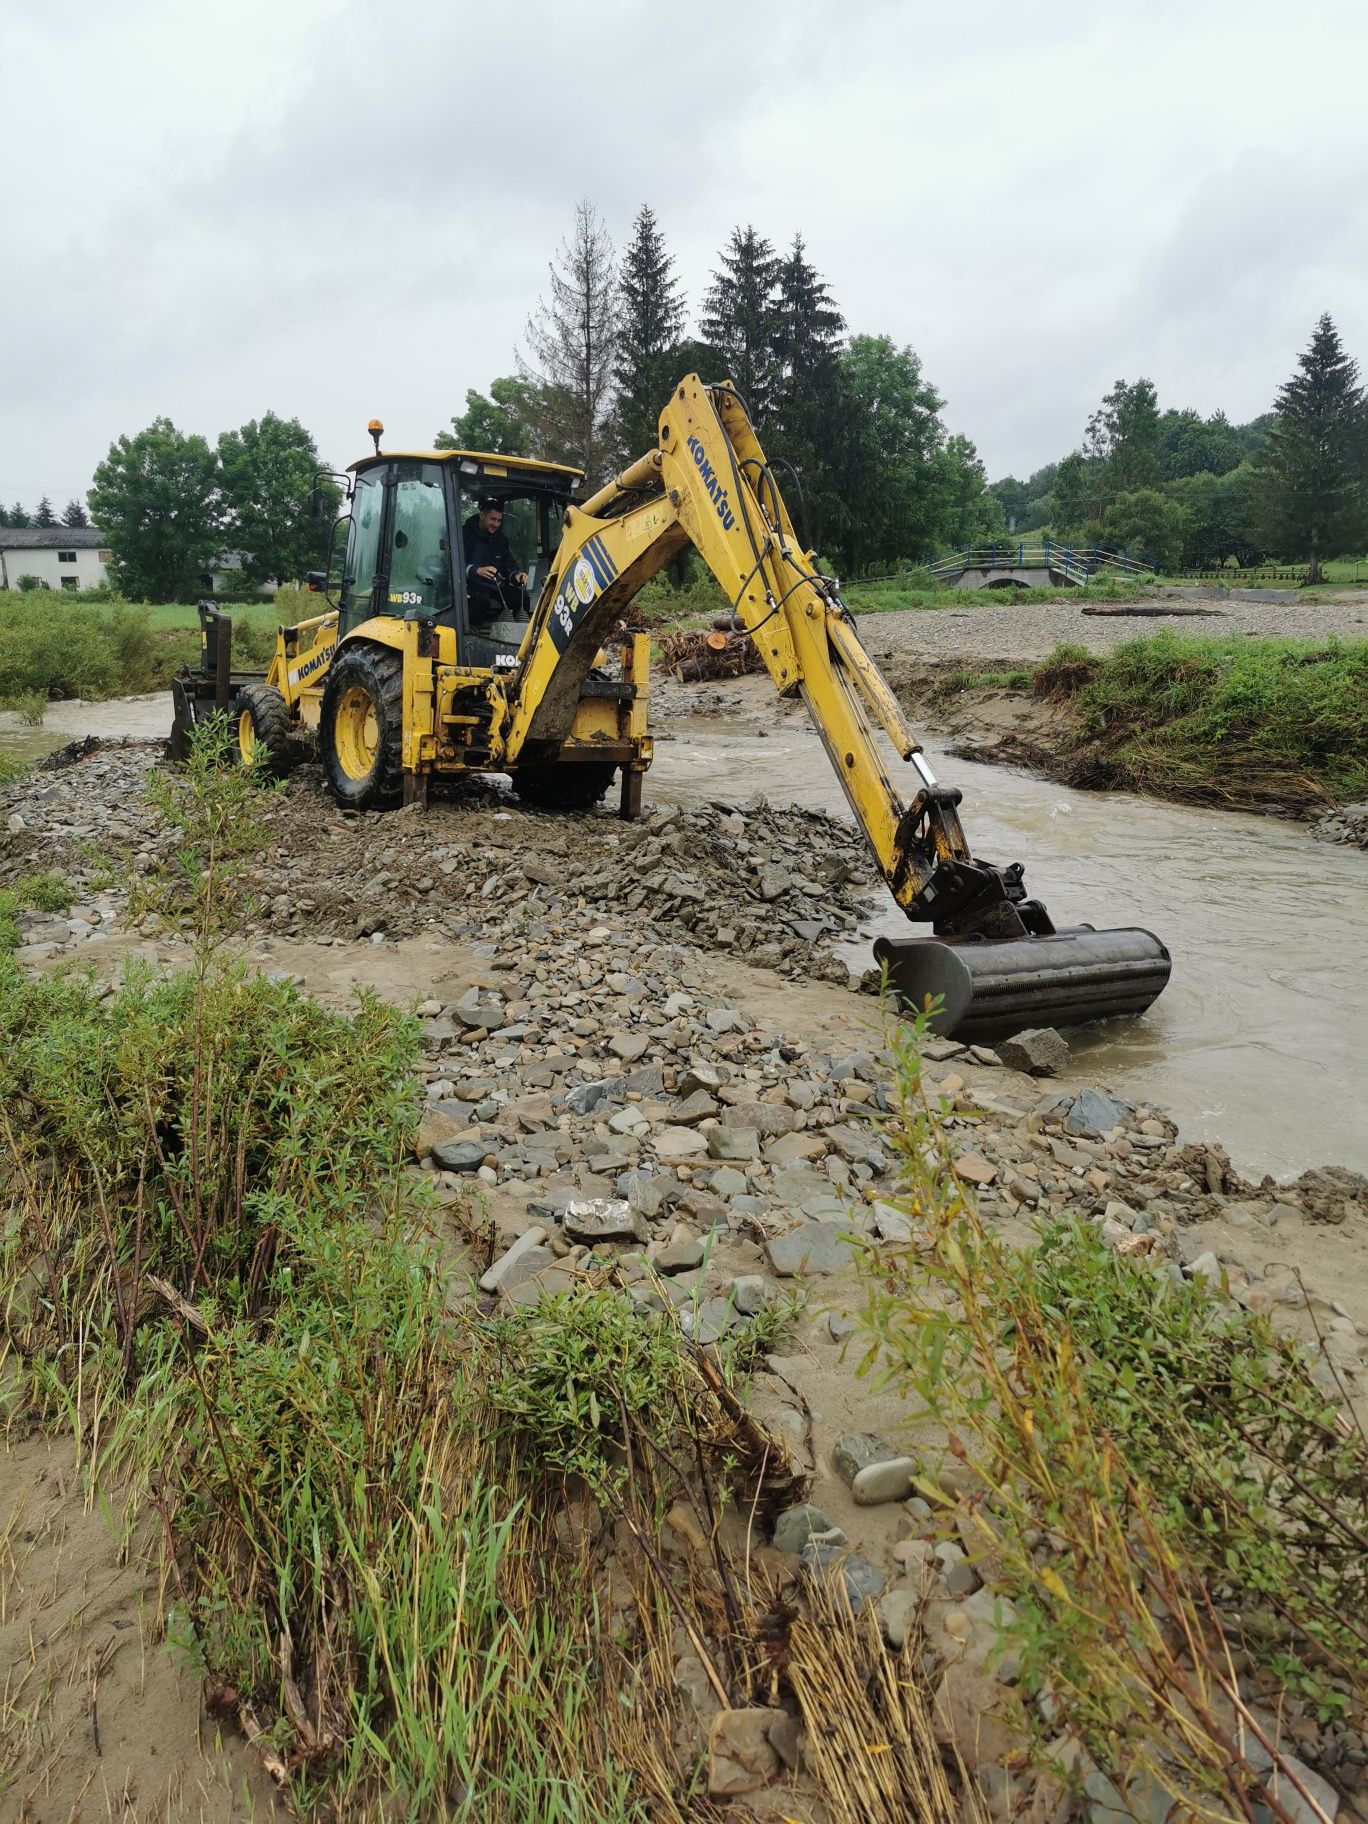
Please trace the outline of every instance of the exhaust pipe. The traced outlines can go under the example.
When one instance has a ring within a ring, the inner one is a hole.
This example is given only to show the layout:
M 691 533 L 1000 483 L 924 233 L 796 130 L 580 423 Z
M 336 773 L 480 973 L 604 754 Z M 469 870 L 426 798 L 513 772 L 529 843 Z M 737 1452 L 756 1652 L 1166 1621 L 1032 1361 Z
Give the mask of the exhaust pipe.
M 905 1003 L 921 1011 L 930 997 L 939 1003 L 931 1018 L 932 1029 L 943 1036 L 969 1040 L 1001 1038 L 1034 1026 L 1071 1027 L 1122 1015 L 1145 1013 L 1165 987 L 1172 971 L 1169 951 L 1155 935 L 1139 927 L 1097 930 L 1085 925 L 1052 934 L 1005 939 L 878 938 L 874 946 L 875 961 L 886 967 L 890 984 Z

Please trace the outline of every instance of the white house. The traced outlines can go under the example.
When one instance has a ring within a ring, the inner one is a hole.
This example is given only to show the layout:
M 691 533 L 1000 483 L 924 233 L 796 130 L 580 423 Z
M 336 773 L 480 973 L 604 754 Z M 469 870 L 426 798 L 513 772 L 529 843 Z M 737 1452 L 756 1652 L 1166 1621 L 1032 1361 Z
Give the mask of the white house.
M 32 576 L 50 588 L 76 591 L 106 582 L 106 566 L 112 555 L 99 530 L 93 527 L 73 528 L 59 526 L 48 528 L 0 528 L 0 590 L 17 590 L 21 577 Z

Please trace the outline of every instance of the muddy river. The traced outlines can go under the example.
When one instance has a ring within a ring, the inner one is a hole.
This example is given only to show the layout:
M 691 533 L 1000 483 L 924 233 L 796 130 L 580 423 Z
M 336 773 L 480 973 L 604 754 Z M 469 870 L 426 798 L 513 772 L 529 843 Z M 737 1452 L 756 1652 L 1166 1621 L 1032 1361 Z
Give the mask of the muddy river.
M 961 786 L 965 828 L 976 850 L 992 861 L 1025 861 L 1028 887 L 1048 905 L 1057 923 L 1138 924 L 1154 930 L 1170 947 L 1175 966 L 1170 986 L 1146 1018 L 1071 1033 L 1074 1078 L 1167 1104 L 1187 1137 L 1220 1139 L 1245 1174 L 1288 1174 L 1329 1161 L 1368 1171 L 1368 855 L 1314 840 L 1295 826 L 1271 819 L 1190 809 L 1127 796 L 1079 794 L 1013 769 L 953 760 L 928 743 L 928 755 L 942 778 Z M 682 720 L 662 727 L 646 795 L 687 801 L 742 800 L 755 793 L 849 817 L 848 807 L 816 736 L 797 714 L 774 715 L 773 701 L 755 697 L 769 735 L 760 736 L 758 715 Z M 0 750 L 35 757 L 79 735 L 156 735 L 168 727 L 168 699 L 159 695 L 94 705 L 54 704 L 43 729 L 31 731 L 0 715 Z M 866 935 L 906 933 L 907 923 L 890 898 L 871 910 Z M 869 961 L 867 944 L 849 952 L 852 964 Z M 889 753 L 895 778 L 907 772 Z
M 940 778 L 962 788 L 965 829 L 975 850 L 994 862 L 1024 861 L 1029 889 L 1046 902 L 1056 923 L 1134 924 L 1153 929 L 1173 956 L 1173 980 L 1147 1017 L 1070 1032 L 1074 1077 L 1168 1105 L 1187 1138 L 1218 1138 L 1244 1173 L 1285 1175 L 1332 1161 L 1368 1171 L 1368 855 L 1314 839 L 1280 820 L 1191 809 L 1128 796 L 1079 794 L 1014 769 L 955 760 L 929 742 L 926 751 Z M 769 730 L 727 733 L 725 720 L 676 724 L 676 739 L 660 741 L 651 778 L 658 790 L 695 801 L 717 796 L 737 800 L 761 790 L 774 802 L 792 802 L 848 818 L 849 809 L 816 736 L 795 715 Z M 871 913 L 866 934 L 906 935 L 908 924 L 890 897 Z M 893 777 L 910 772 L 888 750 Z M 868 962 L 863 945 L 847 960 Z

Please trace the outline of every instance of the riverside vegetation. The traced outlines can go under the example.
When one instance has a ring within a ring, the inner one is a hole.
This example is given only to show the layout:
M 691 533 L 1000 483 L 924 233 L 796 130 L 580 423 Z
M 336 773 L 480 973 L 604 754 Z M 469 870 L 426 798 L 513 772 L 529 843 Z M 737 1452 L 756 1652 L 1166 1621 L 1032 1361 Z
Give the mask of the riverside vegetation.
M 322 1816 L 573 1820 L 717 1817 L 729 1796 L 781 1778 L 786 1817 L 1008 1817 L 1028 1780 L 1046 1811 L 1077 1789 L 1095 1824 L 1133 1802 L 1160 1816 L 1178 1792 L 1210 1818 L 1324 1819 L 1335 1796 L 1289 1749 L 1275 1709 L 1321 1715 L 1353 1774 L 1362 1767 L 1365 1456 L 1324 1381 L 1264 1320 L 1166 1262 L 1153 1228 L 1051 1226 L 1013 1251 L 985 1230 L 948 1137 L 953 1101 L 933 1089 L 923 1022 L 892 1034 L 879 1142 L 898 1158 L 877 1248 L 863 1229 L 867 1368 L 944 1425 L 948 1447 L 922 1449 L 907 1565 L 928 1568 L 941 1530 L 968 1540 L 988 1588 L 966 1603 L 931 1577 L 875 1606 L 859 1592 L 860 1560 L 819 1539 L 787 1450 L 746 1409 L 748 1374 L 782 1348 L 795 1308 L 773 1305 L 701 1348 L 697 1306 L 625 1281 L 626 1256 L 602 1244 L 541 1301 L 473 1302 L 461 1285 L 488 1257 L 479 1202 L 411 1169 L 421 1022 L 362 994 L 345 1015 L 234 964 L 226 939 L 256 916 L 247 869 L 266 837 L 279 788 L 216 764 L 206 735 L 184 780 L 160 780 L 153 795 L 170 831 L 134 908 L 185 933 L 190 967 L 164 978 L 136 969 L 110 990 L 79 974 L 33 977 L 0 960 L 0 1135 L 5 1145 L 1 1384 L 10 1434 L 42 1421 L 76 1436 L 83 1473 L 129 1516 L 154 1501 L 175 1544 L 167 1634 L 202 1671 L 213 1710 L 235 1718 L 304 1809 Z M 924 1660 L 966 1623 L 976 1660 L 952 1663 L 935 1698 Z M 38 909 L 62 903 L 62 882 L 29 875 L 15 898 Z M 801 1519 L 803 1579 L 752 1533 L 787 1543 Z M 985 1764 L 983 1793 L 956 1763 L 960 1748 Z M 713 1724 L 701 1744 L 690 1681 Z
M 1069 783 L 1227 806 L 1270 804 L 1305 813 L 1368 796 L 1368 642 L 1198 637 L 1167 632 L 1125 643 L 1104 657 L 1077 644 L 1062 644 L 1038 665 L 997 670 L 960 670 L 938 686 L 948 693 L 982 688 L 1019 690 L 1066 707 L 1073 721 L 1072 744 L 1063 746 L 1054 758 Z

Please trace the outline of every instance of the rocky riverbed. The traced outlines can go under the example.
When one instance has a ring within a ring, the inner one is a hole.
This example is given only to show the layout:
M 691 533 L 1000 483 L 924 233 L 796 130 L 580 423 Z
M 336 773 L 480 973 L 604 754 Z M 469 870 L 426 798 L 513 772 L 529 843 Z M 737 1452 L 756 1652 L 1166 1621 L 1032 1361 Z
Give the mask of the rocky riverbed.
M 415 1010 L 422 1028 L 423 1116 L 412 1158 L 447 1209 L 466 1299 L 486 1306 L 540 1299 L 610 1265 L 631 1299 L 672 1304 L 701 1343 L 765 1327 L 755 1406 L 809 1480 L 806 1502 L 779 1518 L 768 1561 L 799 1579 L 835 1561 L 856 1601 L 873 1601 L 891 1643 L 923 1615 L 940 1737 L 977 1771 L 996 1817 L 1010 1818 L 1022 1794 L 1010 1777 L 1012 1661 L 991 1665 L 998 1597 L 974 1544 L 911 1490 L 914 1470 L 943 1463 L 944 1441 L 910 1433 L 897 1399 L 855 1379 L 847 1345 L 860 1299 L 855 1252 L 902 1247 L 912 1232 L 899 1202 L 893 1083 L 878 1003 L 856 992 L 835 947 L 856 928 L 873 874 L 848 823 L 744 796 L 662 809 L 629 827 L 605 813 L 565 819 L 529 811 L 493 785 L 442 796 L 427 813 L 340 816 L 305 766 L 268 810 L 268 846 L 254 866 L 260 908 L 239 939 L 244 957 L 337 1005 L 364 984 Z M 1270 1309 L 1314 1350 L 1326 1389 L 1355 1394 L 1368 1347 L 1368 1180 L 1329 1164 L 1285 1182 L 1243 1180 L 1219 1144 L 1185 1141 L 1163 1108 L 1161 1074 L 1151 1100 L 1054 1082 L 1064 1043 L 1043 1033 L 995 1048 L 931 1041 L 923 1072 L 957 1156 L 956 1170 L 988 1219 L 1022 1240 L 1041 1216 L 1078 1216 L 1141 1269 L 1210 1280 L 1245 1306 Z M 185 940 L 130 910 L 129 887 L 154 868 L 171 842 L 144 790 L 155 747 L 109 746 L 0 793 L 0 887 L 41 867 L 66 873 L 77 893 L 65 914 L 21 913 L 21 963 L 46 970 L 76 959 L 111 975 L 132 956 L 160 969 L 184 964 Z M 716 1767 L 758 1787 L 781 1771 L 782 1749 L 699 1690 L 696 1725 Z M 1298 1752 L 1366 1817 L 1363 1741 L 1291 1702 Z M 1103 1780 L 1087 1801 L 1092 1824 L 1111 1824 L 1116 1799 Z M 692 1689 L 685 1651 L 675 1676 Z

